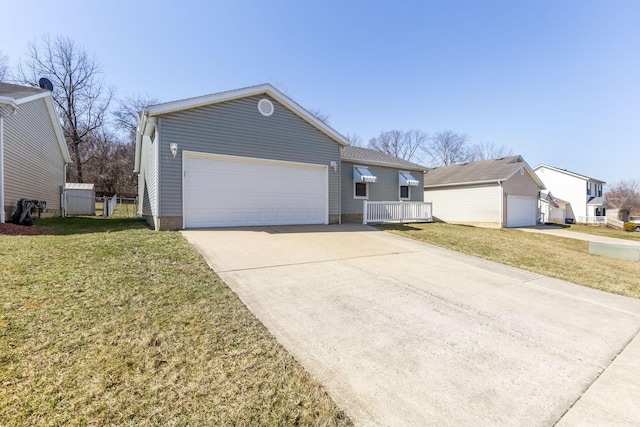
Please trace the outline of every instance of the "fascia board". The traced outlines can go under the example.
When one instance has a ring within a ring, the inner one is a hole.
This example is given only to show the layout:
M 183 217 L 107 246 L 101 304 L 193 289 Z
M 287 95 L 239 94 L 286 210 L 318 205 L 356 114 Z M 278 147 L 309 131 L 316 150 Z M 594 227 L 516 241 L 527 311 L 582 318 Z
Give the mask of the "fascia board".
M 49 115 L 62 155 L 66 164 L 72 162 L 62 127 L 59 121 L 60 120 L 56 112 L 51 93 L 46 93 L 44 99 Z M 33 99 L 39 99 L 39 97 Z
M 51 92 L 47 91 L 47 92 L 38 93 L 28 96 L 16 99 L 15 101 L 17 105 L 23 104 L 35 100 L 42 98 L 51 97 Z
M 505 180 L 499 179 L 493 179 L 491 180 L 475 181 L 440 184 L 424 185 L 424 189 L 431 188 L 449 187 L 462 186 L 474 185 L 493 184 L 498 184 Z
M 365 160 L 346 158 L 344 158 L 340 161 L 353 164 L 358 164 L 358 163 L 376 166 L 386 167 L 389 168 L 401 170 L 407 170 L 424 172 L 427 169 L 423 167 L 415 167 L 404 165 L 400 165 L 383 162 L 380 162 Z

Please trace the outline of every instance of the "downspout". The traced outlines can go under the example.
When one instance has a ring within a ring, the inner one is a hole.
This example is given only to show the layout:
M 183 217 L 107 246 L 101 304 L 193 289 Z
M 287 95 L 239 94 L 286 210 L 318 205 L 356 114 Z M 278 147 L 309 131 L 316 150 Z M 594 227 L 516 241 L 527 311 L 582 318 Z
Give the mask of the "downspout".
M 502 181 L 498 181 L 499 186 L 500 204 L 499 202 L 500 212 L 500 228 L 504 228 L 503 227 L 505 223 L 504 218 L 504 202 L 505 204 L 504 196 L 503 185 Z
M 66 189 L 66 179 L 67 167 L 68 165 L 65 161 L 63 168 L 63 185 L 62 198 L 61 215 L 63 218 L 66 217 L 66 208 L 67 204 Z
M 0 223 L 5 223 L 5 203 L 4 180 L 4 117 L 10 117 L 15 113 L 17 106 L 14 99 L 9 97 L 0 96 Z

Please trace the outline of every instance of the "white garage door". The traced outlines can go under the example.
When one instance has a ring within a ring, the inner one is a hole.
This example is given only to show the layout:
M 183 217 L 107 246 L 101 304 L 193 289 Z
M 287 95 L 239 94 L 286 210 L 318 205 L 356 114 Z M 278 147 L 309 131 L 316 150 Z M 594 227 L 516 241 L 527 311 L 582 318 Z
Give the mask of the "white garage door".
M 264 225 L 314 224 L 328 223 L 327 166 L 315 165 L 239 157 L 205 155 L 185 153 L 184 174 L 184 219 L 186 228 Z
M 507 196 L 507 227 L 519 227 L 536 225 L 537 221 L 537 198 L 533 197 Z

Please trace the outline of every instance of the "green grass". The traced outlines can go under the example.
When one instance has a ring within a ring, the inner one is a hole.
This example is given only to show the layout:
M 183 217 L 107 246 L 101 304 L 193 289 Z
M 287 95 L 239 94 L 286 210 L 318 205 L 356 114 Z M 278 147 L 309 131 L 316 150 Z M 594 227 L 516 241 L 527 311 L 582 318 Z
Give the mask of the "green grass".
M 117 203 L 114 211 L 110 217 L 113 218 L 135 218 L 137 211 L 137 207 L 135 204 L 131 204 Z M 96 202 L 95 206 L 96 212 L 96 216 L 102 217 L 104 213 L 104 202 Z
M 567 230 L 601 236 L 608 237 L 623 239 L 640 242 L 640 233 L 636 232 L 627 232 L 619 229 L 615 229 L 604 227 L 599 226 L 581 225 L 571 225 L 570 228 L 566 228 Z
M 345 425 L 351 424 L 314 379 L 284 350 L 230 289 L 210 270 L 200 255 L 177 232 L 152 232 L 140 221 L 132 219 L 68 218 L 38 221 L 38 226 L 49 228 L 55 234 L 36 236 L 0 236 L 0 262 L 2 274 L 0 304 L 0 425 L 72 426 L 223 425 L 249 426 L 266 425 Z
M 510 229 L 487 229 L 439 223 L 396 225 L 380 225 L 381 229 L 438 246 L 541 274 L 617 294 L 640 298 L 640 262 L 628 261 L 588 254 L 588 242 Z

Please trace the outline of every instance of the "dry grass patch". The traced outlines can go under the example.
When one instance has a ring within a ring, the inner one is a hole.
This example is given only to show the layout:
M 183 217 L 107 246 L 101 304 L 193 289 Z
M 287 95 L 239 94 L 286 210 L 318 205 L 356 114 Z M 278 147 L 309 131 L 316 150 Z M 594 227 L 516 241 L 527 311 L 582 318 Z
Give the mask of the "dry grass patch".
M 582 225 L 571 225 L 570 228 L 566 228 L 567 230 L 601 236 L 629 240 L 633 241 L 640 242 L 640 233 L 636 232 L 628 232 L 618 229 L 614 229 L 600 226 Z
M 588 242 L 510 229 L 487 229 L 438 223 L 397 225 L 383 225 L 378 227 L 390 232 L 445 248 L 556 278 L 618 294 L 640 298 L 640 262 L 628 261 L 588 254 Z
M 41 221 L 41 225 L 52 229 L 58 235 L 0 236 L 0 263 L 2 270 L 2 294 L 0 302 L 0 419 L 4 425 L 239 425 L 351 425 L 349 421 L 308 373 L 283 349 L 229 288 L 211 271 L 201 257 L 178 233 L 149 231 L 144 224 L 135 220 L 73 218 L 64 220 Z

